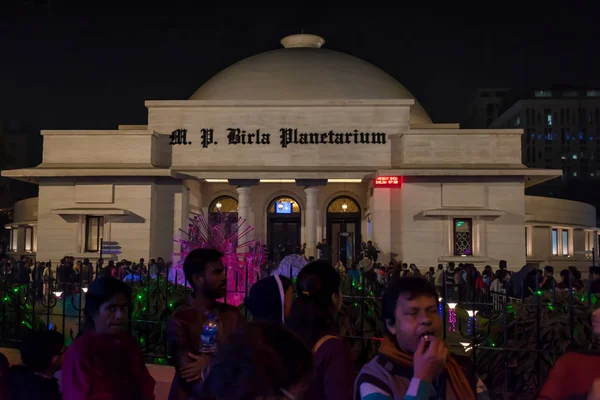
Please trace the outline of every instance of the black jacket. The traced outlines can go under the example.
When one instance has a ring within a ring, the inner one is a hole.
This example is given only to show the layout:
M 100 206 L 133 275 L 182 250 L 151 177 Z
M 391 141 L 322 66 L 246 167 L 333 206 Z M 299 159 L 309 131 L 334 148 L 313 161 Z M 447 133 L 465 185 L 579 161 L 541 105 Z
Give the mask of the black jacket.
M 14 366 L 9 369 L 10 389 L 12 393 L 12 398 L 16 400 L 60 400 L 62 398 L 57 380 L 53 378 L 48 378 L 34 373 L 24 366 Z

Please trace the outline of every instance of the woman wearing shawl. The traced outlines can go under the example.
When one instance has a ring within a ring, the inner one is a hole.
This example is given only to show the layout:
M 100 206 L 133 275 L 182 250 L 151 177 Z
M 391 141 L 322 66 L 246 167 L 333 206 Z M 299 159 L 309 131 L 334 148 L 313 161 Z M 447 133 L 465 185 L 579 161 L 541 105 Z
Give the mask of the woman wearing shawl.
M 559 358 L 551 371 L 547 380 L 536 399 L 540 400 L 575 400 L 579 399 L 594 400 L 600 400 L 600 372 L 597 367 L 600 363 L 600 356 L 596 350 L 600 347 L 600 307 L 592 313 L 591 319 L 595 342 L 593 344 L 595 350 L 584 352 L 568 352 Z
M 311 383 L 303 398 L 314 400 L 350 400 L 353 396 L 352 386 L 356 374 L 354 364 L 347 344 L 337 334 L 337 316 L 342 306 L 342 296 L 340 288 L 340 275 L 329 263 L 319 260 L 310 263 L 301 270 L 297 280 L 298 298 L 294 303 L 289 317 L 286 321 L 287 327 L 297 334 L 307 347 L 312 349 L 314 366 Z
M 70 345 L 65 356 L 61 374 L 63 394 L 63 400 L 153 400 L 155 383 L 144 363 L 142 353 L 136 339 L 128 331 L 131 291 L 129 287 L 115 278 L 105 277 L 92 282 L 86 294 L 86 305 L 85 309 L 86 323 L 85 333 Z
M 440 337 L 442 324 L 438 309 L 438 299 L 434 286 L 424 279 L 417 277 L 405 277 L 393 283 L 384 296 L 382 303 L 382 316 L 386 332 L 386 336 L 380 348 L 379 355 L 363 367 L 356 381 L 355 388 L 355 399 L 368 400 L 425 400 L 441 398 L 448 400 L 478 400 L 489 399 L 488 391 L 483 383 L 476 375 L 468 359 L 451 355 L 445 343 Z

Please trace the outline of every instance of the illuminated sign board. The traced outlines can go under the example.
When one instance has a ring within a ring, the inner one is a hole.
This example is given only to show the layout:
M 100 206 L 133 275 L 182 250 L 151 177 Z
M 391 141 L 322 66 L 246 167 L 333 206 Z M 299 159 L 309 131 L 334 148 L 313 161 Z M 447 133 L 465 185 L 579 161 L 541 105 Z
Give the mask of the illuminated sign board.
M 275 213 L 280 214 L 291 214 L 292 212 L 292 203 L 290 202 L 276 202 L 275 209 Z
M 375 187 L 384 188 L 397 188 L 401 187 L 402 181 L 402 177 L 394 176 L 380 176 L 375 178 L 374 185 Z

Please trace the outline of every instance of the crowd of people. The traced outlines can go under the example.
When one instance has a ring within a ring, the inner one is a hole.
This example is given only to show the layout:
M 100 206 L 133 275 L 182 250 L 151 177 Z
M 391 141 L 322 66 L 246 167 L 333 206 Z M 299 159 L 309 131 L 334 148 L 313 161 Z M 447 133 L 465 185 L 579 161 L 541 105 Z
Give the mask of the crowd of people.
M 303 267 L 297 277 L 295 296 L 293 283 L 287 277 L 272 275 L 257 281 L 244 301 L 253 318 L 247 322 L 237 307 L 219 302 L 226 294 L 226 269 L 221 260 L 224 254 L 212 249 L 196 249 L 185 258 L 183 271 L 194 292 L 172 315 L 167 326 L 168 348 L 176 371 L 169 396 L 170 400 L 198 399 L 215 400 L 276 399 L 350 399 L 375 400 L 398 399 L 489 399 L 489 393 L 468 358 L 452 354 L 442 337 L 442 318 L 438 310 L 440 290 L 445 287 L 455 288 L 458 296 L 470 296 L 469 289 L 494 291 L 495 285 L 519 298 L 544 287 L 573 287 L 581 277 L 571 268 L 561 282 L 553 282 L 552 271 L 548 266 L 542 272 L 529 265 L 511 275 L 502 261 L 496 273 L 488 266 L 481 273 L 471 264 L 439 266 L 423 273 L 414 265 L 378 264 L 371 253 L 347 270 L 333 267 L 328 260 L 315 260 Z M 61 334 L 54 331 L 34 332 L 24 340 L 21 349 L 23 365 L 9 368 L 0 358 L 0 399 L 153 399 L 155 383 L 144 362 L 140 347 L 128 329 L 131 306 L 131 288 L 111 272 L 88 277 L 91 281 L 86 294 L 85 325 L 79 336 L 67 349 Z M 347 344 L 339 335 L 336 320 L 342 306 L 341 275 L 346 273 L 362 285 L 382 273 L 386 275 L 381 314 L 385 332 L 378 355 L 360 369 L 356 368 Z M 540 399 L 599 398 L 600 374 L 595 366 L 600 365 L 600 356 L 569 354 L 560 359 L 540 393 Z M 201 340 L 205 324 L 213 318 L 217 325 L 216 353 L 203 353 Z M 596 310 L 592 322 L 594 333 L 600 334 L 600 310 Z M 588 287 L 596 285 L 600 276 L 593 266 Z M 79 273 L 85 275 L 90 263 L 83 261 Z M 61 369 L 60 389 L 53 375 Z M 60 265 L 72 265 L 72 260 L 66 259 Z
M 148 277 L 153 278 L 167 273 L 171 263 L 166 263 L 162 257 L 155 259 L 150 259 L 148 263 L 142 258 L 136 263 L 125 259 L 117 262 L 110 260 L 105 264 L 104 259 L 98 259 L 95 263 L 91 263 L 87 257 L 77 261 L 73 256 L 66 256 L 61 259 L 57 267 L 53 269 L 51 262 L 33 262 L 32 258 L 22 255 L 18 261 L 6 255 L 0 255 L 0 268 L 2 280 L 9 283 L 26 284 L 31 283 L 37 298 L 48 294 L 53 281 L 58 285 L 58 290 L 67 296 L 75 294 L 79 286 L 87 286 L 96 278 L 104 276 L 110 276 L 121 280 L 134 281 Z

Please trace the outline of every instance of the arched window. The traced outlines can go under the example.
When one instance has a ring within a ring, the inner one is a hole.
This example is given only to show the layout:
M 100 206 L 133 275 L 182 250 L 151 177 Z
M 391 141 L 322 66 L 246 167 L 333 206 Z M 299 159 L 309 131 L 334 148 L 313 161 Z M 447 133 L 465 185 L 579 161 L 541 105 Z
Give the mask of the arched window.
M 273 200 L 269 205 L 268 209 L 268 213 L 273 214 L 295 214 L 301 212 L 299 204 L 292 198 L 286 196 L 282 196 Z
M 212 213 L 222 212 L 223 213 L 238 213 L 238 201 L 234 198 L 230 196 L 220 196 L 214 200 L 211 204 L 209 208 L 209 212 Z
M 355 200 L 350 197 L 346 196 L 341 196 L 332 200 L 329 204 L 327 211 L 329 213 L 360 213 L 360 208 L 358 204 Z

